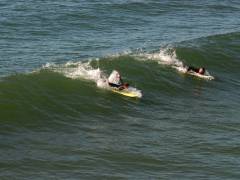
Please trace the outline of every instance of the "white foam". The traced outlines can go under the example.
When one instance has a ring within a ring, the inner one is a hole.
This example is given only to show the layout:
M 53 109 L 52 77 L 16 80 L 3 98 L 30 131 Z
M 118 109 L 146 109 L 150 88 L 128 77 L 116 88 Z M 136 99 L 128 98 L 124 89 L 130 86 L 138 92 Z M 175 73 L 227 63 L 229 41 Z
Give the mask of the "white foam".
M 183 66 L 173 66 L 171 67 L 182 73 L 187 73 L 187 68 Z
M 47 63 L 41 67 L 44 69 L 45 69 L 55 66 L 55 64 L 53 63 Z
M 160 64 L 165 65 L 167 65 L 173 68 L 182 73 L 187 73 L 187 66 L 185 66 L 183 62 L 177 58 L 176 52 L 174 48 L 168 47 L 166 48 L 160 49 L 159 52 L 151 53 L 143 53 L 139 55 L 139 56 L 141 60 L 144 58 L 148 60 L 151 60 L 156 61 Z M 205 75 L 201 76 L 199 74 L 199 77 L 210 80 L 214 79 L 214 77 L 210 75 L 208 71 L 207 72 L 206 70 Z
M 70 61 L 64 64 L 57 65 L 53 63 L 48 63 L 42 67 L 45 69 L 49 69 L 55 72 L 56 72 L 60 73 L 69 78 L 74 79 L 82 78 L 87 80 L 91 80 L 96 82 L 102 78 L 103 76 L 103 72 L 98 68 L 94 69 L 90 64 L 91 61 L 85 62 L 72 62 Z
M 178 59 L 177 59 L 176 51 L 172 48 L 167 47 L 169 48 L 164 48 L 159 50 L 159 52 L 149 53 L 141 53 L 140 56 L 141 59 L 144 58 L 148 60 L 152 60 L 156 61 L 160 64 L 172 66 L 182 66 L 183 68 L 183 62 Z
M 133 87 L 128 87 L 128 90 L 132 92 L 134 92 L 134 95 L 135 93 L 137 97 L 141 98 L 142 96 L 141 90 L 139 90 Z
M 96 81 L 98 82 L 96 82 L 98 87 L 107 89 L 108 87 L 109 89 L 108 83 L 106 78 L 101 78 Z
M 90 64 L 91 61 L 85 62 L 72 62 L 70 61 L 66 63 L 58 65 L 53 63 L 48 63 L 42 67 L 42 68 L 46 69 L 63 74 L 64 76 L 72 79 L 76 79 L 80 78 L 93 81 L 96 83 L 97 87 L 107 89 L 111 89 L 108 84 L 107 77 L 103 71 L 98 68 L 94 69 Z M 137 94 L 138 97 L 142 97 L 142 95 L 141 91 L 135 88 L 131 87 L 128 89 Z

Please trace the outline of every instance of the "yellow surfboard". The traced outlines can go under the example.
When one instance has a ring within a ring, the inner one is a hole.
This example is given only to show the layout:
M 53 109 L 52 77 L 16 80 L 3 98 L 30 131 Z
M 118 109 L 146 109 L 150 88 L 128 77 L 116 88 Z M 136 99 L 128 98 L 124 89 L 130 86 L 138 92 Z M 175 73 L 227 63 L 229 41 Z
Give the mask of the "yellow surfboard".
M 112 92 L 116 93 L 129 97 L 134 97 L 141 98 L 142 96 L 142 95 L 140 91 L 135 89 L 136 90 L 128 89 L 120 90 L 116 89 L 112 89 L 111 88 Z

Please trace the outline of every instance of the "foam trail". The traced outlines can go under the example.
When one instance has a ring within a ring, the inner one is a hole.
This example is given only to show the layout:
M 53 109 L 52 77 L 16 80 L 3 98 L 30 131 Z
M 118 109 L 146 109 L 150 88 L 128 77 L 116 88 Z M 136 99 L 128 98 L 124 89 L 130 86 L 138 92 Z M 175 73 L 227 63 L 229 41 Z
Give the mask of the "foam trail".
M 97 83 L 100 80 L 106 79 L 104 73 L 98 68 L 94 69 L 90 64 L 90 60 L 89 62 L 82 63 L 84 62 L 68 62 L 65 64 L 55 65 L 57 64 L 52 63 L 48 63 L 42 67 L 44 68 L 42 69 L 49 69 L 55 72 L 56 72 L 60 73 L 69 78 L 74 79 L 82 78 L 87 80 L 91 80 Z
M 165 49 L 160 49 L 160 51 L 159 52 L 151 53 L 146 53 L 140 54 L 140 57 L 144 58 L 148 60 L 152 60 L 156 61 L 160 64 L 166 65 L 175 66 L 183 67 L 183 62 L 181 62 L 178 58 L 177 60 L 177 56 L 175 50 L 172 48 L 163 48 Z
M 178 72 L 183 73 L 187 73 L 187 71 L 188 67 L 181 61 L 177 58 L 176 52 L 174 48 L 168 48 L 170 47 L 166 48 L 160 49 L 160 51 L 155 53 L 150 53 L 140 54 L 140 57 L 141 59 L 144 58 L 148 60 L 152 60 L 156 61 L 160 64 L 165 65 L 167 65 L 177 70 Z M 214 77 L 210 75 L 208 71 L 207 72 L 206 70 L 205 75 L 191 74 L 192 75 L 198 76 L 198 77 L 210 80 L 214 79 Z
M 84 63 L 82 62 L 68 62 L 65 64 L 57 65 L 53 63 L 48 63 L 42 67 L 44 68 L 42 69 L 49 69 L 52 71 L 60 73 L 69 78 L 74 79 L 82 78 L 83 79 L 94 81 L 98 87 L 106 89 L 111 89 L 108 84 L 107 77 L 107 75 L 99 68 L 94 69 L 90 64 L 91 61 L 89 61 Z M 141 91 L 135 88 L 131 87 L 127 90 L 134 92 L 138 97 L 142 97 L 142 95 Z

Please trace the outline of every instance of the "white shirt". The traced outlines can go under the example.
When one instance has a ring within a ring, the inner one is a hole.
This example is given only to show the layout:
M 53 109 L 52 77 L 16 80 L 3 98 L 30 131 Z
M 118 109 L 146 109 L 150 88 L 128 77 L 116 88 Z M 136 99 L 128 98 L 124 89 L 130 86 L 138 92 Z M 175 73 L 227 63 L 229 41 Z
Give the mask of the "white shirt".
M 121 78 L 119 72 L 115 70 L 113 70 L 108 79 L 108 82 L 113 84 L 120 85 L 121 85 Z

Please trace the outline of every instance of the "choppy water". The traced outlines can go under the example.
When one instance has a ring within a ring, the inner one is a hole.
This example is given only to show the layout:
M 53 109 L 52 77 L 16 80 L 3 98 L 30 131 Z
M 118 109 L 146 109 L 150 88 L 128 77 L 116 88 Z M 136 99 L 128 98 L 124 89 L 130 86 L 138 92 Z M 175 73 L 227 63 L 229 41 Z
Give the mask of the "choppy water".
M 0 5 L 0 156 L 0 179 L 194 179 L 239 179 L 240 155 L 240 109 L 239 105 L 240 91 L 240 3 L 236 1 L 146 1 L 67 1 L 9 1 L 1 0 Z M 143 97 L 139 99 L 125 97 L 100 87 L 98 82 L 106 77 L 114 69 L 118 69 L 123 76 L 123 80 L 142 91 Z M 184 65 L 204 66 L 215 80 L 207 80 L 183 74 L 177 70 Z

